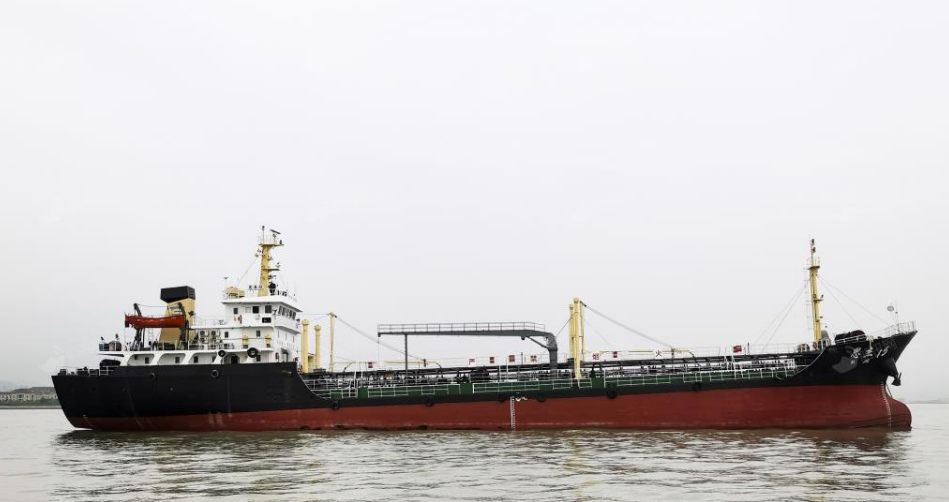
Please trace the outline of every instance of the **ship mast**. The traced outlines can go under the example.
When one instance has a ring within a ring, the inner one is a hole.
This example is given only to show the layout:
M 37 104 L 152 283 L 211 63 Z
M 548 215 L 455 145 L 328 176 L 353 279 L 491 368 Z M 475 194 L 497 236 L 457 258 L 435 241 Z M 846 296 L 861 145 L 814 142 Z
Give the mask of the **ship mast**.
M 569 335 L 570 353 L 573 360 L 573 370 L 574 378 L 578 380 L 582 377 L 581 368 L 585 347 L 584 334 L 583 309 L 585 305 L 579 298 L 574 298 L 569 307 L 570 316 L 569 321 Z
M 811 238 L 810 245 L 810 264 L 808 268 L 809 274 L 809 280 L 811 296 L 811 305 L 814 340 L 820 342 L 822 336 L 821 329 L 821 319 L 819 311 L 819 304 L 823 298 L 818 293 L 817 285 L 818 271 L 820 267 L 819 259 L 816 255 L 816 249 L 815 240 Z
M 259 240 L 259 252 L 261 261 L 257 297 L 268 296 L 269 292 L 269 286 L 273 277 L 272 272 L 279 271 L 279 263 L 275 266 L 271 266 L 271 256 L 270 254 L 272 249 L 283 245 L 282 241 L 277 238 L 278 232 L 271 229 L 271 237 L 266 237 L 264 227 L 262 227 L 262 234 Z
M 335 372 L 335 366 L 334 355 L 335 351 L 334 347 L 335 327 L 335 313 L 331 312 L 329 313 L 330 321 L 330 335 L 329 344 L 330 348 L 329 361 L 329 368 L 331 372 Z M 408 365 L 408 358 L 407 347 L 405 352 L 406 364 L 406 369 Z
M 309 326 L 309 319 L 302 319 L 301 338 L 301 371 L 304 373 L 310 373 L 308 340 L 309 336 L 308 330 Z

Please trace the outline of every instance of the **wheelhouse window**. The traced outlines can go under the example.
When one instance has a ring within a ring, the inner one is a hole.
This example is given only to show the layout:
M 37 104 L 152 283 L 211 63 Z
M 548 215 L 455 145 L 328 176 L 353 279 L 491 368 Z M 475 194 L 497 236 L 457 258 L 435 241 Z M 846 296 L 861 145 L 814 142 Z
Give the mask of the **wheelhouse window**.
M 263 323 L 271 323 L 271 318 L 269 317 L 263 317 L 262 320 Z
M 265 313 L 272 313 L 272 306 L 270 305 L 266 305 L 265 308 Z
M 258 314 L 259 312 L 259 306 L 254 306 L 252 307 L 252 311 L 254 314 Z
M 233 310 L 233 314 L 236 315 L 239 313 L 239 309 L 238 307 L 234 307 Z

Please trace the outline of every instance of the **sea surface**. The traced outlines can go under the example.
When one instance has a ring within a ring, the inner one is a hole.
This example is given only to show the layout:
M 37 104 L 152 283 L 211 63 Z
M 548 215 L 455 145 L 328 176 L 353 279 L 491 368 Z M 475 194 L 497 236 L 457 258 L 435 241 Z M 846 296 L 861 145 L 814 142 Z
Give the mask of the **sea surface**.
M 344 501 L 574 501 L 673 500 L 731 501 L 741 500 L 894 501 L 949 500 L 949 404 L 913 404 L 914 428 L 908 431 L 863 430 L 841 431 L 689 431 L 427 432 L 145 433 L 105 433 L 73 430 L 58 410 L 0 410 L 0 500 L 21 501 Z

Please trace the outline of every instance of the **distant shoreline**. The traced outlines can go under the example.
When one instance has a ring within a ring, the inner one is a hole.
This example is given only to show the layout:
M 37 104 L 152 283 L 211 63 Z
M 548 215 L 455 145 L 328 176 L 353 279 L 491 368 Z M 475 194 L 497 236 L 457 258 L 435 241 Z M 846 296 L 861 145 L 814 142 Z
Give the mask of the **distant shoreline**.
M 12 406 L 4 405 L 0 405 L 0 410 L 17 409 L 34 409 L 32 410 L 41 409 L 60 409 L 60 406 L 54 405 L 39 405 L 35 406 L 27 405 L 16 405 Z

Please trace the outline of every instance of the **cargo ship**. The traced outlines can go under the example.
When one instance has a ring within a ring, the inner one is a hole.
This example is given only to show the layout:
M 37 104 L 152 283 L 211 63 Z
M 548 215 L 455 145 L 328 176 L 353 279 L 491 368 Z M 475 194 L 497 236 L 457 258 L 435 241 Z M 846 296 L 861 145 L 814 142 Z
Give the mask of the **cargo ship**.
M 812 240 L 804 290 L 808 290 L 813 339 L 783 349 L 738 344 L 716 352 L 661 345 L 646 351 L 587 351 L 585 317 L 592 308 L 576 297 L 569 303 L 565 352 L 558 346 L 558 335 L 533 322 L 379 324 L 375 338 L 381 343 L 390 336 L 402 343 L 385 346 L 400 353 L 400 361 L 371 360 L 341 364 L 334 360 L 333 335 L 338 316 L 329 312 L 329 363 L 324 367 L 321 351 L 322 326 L 310 323 L 294 295 L 278 286 L 273 252 L 284 243 L 278 231 L 262 232 L 256 245 L 260 273 L 254 285 L 225 287 L 222 297 L 223 317 L 203 318 L 195 315 L 196 290 L 187 286 L 160 289 L 164 311 L 146 316 L 138 304 L 124 317 L 129 339 L 99 340 L 99 367 L 65 368 L 51 377 L 67 420 L 76 428 L 117 431 L 249 431 L 362 429 L 373 430 L 510 430 L 595 428 L 610 429 L 910 428 L 911 410 L 892 396 L 887 384 L 900 385 L 902 376 L 895 363 L 917 332 L 913 323 L 896 323 L 873 335 L 857 330 L 832 336 L 822 327 L 816 249 Z M 409 339 L 428 337 L 514 337 L 539 346 L 539 354 L 490 356 L 450 364 L 409 355 Z

